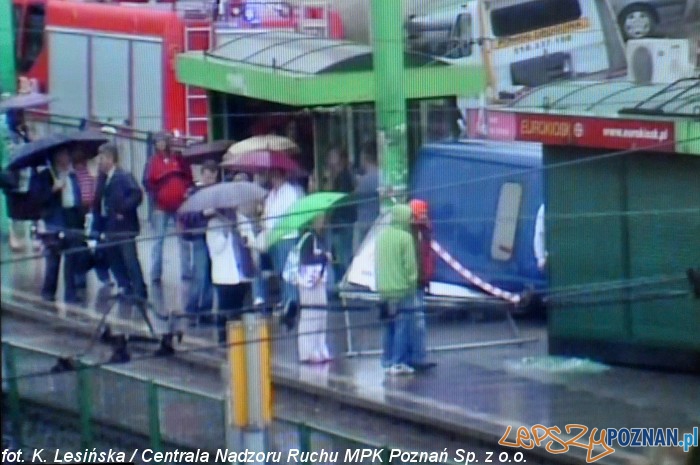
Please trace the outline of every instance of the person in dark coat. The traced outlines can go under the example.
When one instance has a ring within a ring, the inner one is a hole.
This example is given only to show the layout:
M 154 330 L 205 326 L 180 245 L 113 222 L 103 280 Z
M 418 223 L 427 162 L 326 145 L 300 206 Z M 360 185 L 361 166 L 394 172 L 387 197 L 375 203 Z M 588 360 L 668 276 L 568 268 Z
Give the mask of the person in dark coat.
M 81 206 L 81 194 L 78 180 L 72 168 L 70 155 L 67 149 L 59 150 L 54 156 L 52 166 L 40 172 L 34 189 L 31 193 L 42 203 L 41 215 L 47 229 L 43 234 L 45 241 L 46 267 L 43 287 L 41 294 L 43 299 L 47 301 L 53 301 L 56 294 L 61 257 L 64 250 L 78 248 L 82 243 L 82 230 L 84 223 L 84 215 Z M 77 303 L 76 280 L 78 273 L 77 265 L 78 253 L 67 253 L 64 259 L 65 302 Z
M 333 269 L 334 273 L 333 281 L 341 281 L 352 259 L 352 248 L 354 224 L 356 220 L 356 205 L 345 205 L 341 204 L 335 207 L 329 218 L 329 231 L 332 249 L 335 260 Z M 332 148 L 328 154 L 327 165 L 327 190 L 351 194 L 355 189 L 355 184 L 353 176 L 350 170 L 347 152 L 340 148 Z
M 93 234 L 104 234 L 107 244 L 112 244 L 104 249 L 107 260 L 125 294 L 131 295 L 146 300 L 147 292 L 134 238 L 140 233 L 140 227 L 137 210 L 143 199 L 143 193 L 133 176 L 118 166 L 119 155 L 116 145 L 108 143 L 102 145 L 99 150 L 100 175 L 98 179 L 93 210 Z

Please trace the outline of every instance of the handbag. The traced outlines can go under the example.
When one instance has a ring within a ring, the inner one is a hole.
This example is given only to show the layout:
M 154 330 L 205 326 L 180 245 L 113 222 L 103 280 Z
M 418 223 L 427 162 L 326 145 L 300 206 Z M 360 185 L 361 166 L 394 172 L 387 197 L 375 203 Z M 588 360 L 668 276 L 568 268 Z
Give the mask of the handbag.
M 286 259 L 282 274 L 282 279 L 286 282 L 294 286 L 297 286 L 299 281 L 299 271 L 300 263 L 301 247 L 304 242 L 312 233 L 306 232 L 300 239 L 295 246 L 289 253 Z

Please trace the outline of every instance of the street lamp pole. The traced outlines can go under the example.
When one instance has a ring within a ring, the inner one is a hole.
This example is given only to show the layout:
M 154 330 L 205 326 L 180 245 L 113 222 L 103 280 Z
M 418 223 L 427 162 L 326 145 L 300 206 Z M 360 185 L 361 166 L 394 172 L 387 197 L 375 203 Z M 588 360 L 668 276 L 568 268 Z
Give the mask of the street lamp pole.
M 374 74 L 376 91 L 375 104 L 377 135 L 377 145 L 382 175 L 381 190 L 386 201 L 390 196 L 405 197 L 408 180 L 407 125 L 405 86 L 403 81 L 404 73 L 404 45 L 402 0 L 371 0 L 371 18 Z

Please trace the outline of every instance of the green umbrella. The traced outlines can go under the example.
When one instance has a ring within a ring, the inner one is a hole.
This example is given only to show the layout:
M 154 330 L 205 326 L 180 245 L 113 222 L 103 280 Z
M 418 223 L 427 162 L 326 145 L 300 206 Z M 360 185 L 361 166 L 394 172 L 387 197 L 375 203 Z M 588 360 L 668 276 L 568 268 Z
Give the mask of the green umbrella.
M 284 216 L 271 231 L 267 243 L 268 247 L 272 246 L 285 236 L 302 228 L 312 221 L 319 215 L 324 214 L 340 201 L 349 195 L 345 193 L 329 192 L 318 192 L 302 198 L 291 206 Z

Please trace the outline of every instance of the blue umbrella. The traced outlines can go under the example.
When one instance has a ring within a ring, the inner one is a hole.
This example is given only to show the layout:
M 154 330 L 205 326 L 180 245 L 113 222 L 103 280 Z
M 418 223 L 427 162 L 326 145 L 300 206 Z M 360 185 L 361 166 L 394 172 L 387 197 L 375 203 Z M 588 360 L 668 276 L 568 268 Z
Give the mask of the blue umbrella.
M 49 103 L 52 99 L 49 95 L 43 94 L 32 92 L 33 93 L 19 94 L 0 101 L 0 113 L 10 110 L 21 109 L 26 109 L 45 105 Z

